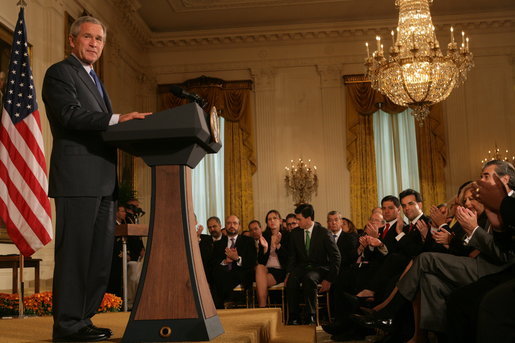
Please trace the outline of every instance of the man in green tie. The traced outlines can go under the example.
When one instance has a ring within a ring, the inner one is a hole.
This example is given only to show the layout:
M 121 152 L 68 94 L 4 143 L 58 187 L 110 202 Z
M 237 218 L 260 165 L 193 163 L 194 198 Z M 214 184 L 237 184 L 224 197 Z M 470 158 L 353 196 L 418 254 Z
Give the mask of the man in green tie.
M 289 257 L 287 269 L 288 275 L 285 281 L 289 315 L 289 325 L 301 325 L 299 313 L 299 298 L 302 293 L 306 307 L 304 323 L 311 325 L 316 323 L 315 312 L 315 302 L 318 285 L 321 285 L 319 292 L 325 292 L 329 290 L 338 273 L 341 259 L 339 250 L 334 240 L 327 229 L 314 221 L 314 210 L 311 204 L 301 204 L 294 210 L 299 226 L 290 233 Z

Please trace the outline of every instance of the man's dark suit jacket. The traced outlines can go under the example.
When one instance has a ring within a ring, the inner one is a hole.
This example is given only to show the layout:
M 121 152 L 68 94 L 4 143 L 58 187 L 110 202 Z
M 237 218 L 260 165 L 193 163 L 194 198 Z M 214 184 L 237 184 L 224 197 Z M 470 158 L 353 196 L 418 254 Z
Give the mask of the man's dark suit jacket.
M 200 250 L 203 264 L 207 279 L 210 285 L 212 285 L 212 260 L 214 244 L 213 238 L 211 235 L 201 234 L 200 238 L 199 245 Z
M 339 249 L 341 257 L 340 271 L 356 262 L 358 256 L 357 249 L 359 245 L 358 236 L 358 232 L 347 233 L 342 231 L 336 243 Z
M 398 248 L 398 243 L 396 239 L 397 234 L 396 229 L 398 222 L 397 220 L 389 229 L 384 238 L 382 236 L 386 226 L 381 227 L 379 230 L 379 237 L 381 241 L 385 244 L 387 248 L 389 253 L 395 252 Z M 399 224 L 403 226 L 403 223 Z
M 501 204 L 500 212 L 503 222 L 504 225 L 510 230 L 515 231 L 515 211 L 513 210 L 515 207 L 515 199 L 514 197 L 506 196 L 503 200 Z
M 413 258 L 423 252 L 446 252 L 446 249 L 441 245 L 435 242 L 431 235 L 430 228 L 430 221 L 429 217 L 423 215 L 418 219 L 424 221 L 428 226 L 428 232 L 425 240 L 423 240 L 419 230 L 414 225 L 410 231 L 409 224 L 404 226 L 403 231 L 405 234 L 398 242 L 398 252 L 403 254 L 410 258 Z
M 248 273 L 253 273 L 253 268 L 255 267 L 257 259 L 257 253 L 255 245 L 253 238 L 242 235 L 238 235 L 235 245 L 239 256 L 242 257 L 242 263 L 241 267 L 236 265 L 235 262 L 232 270 L 233 272 Z M 225 250 L 227 246 L 229 237 L 224 235 L 219 241 L 214 242 L 213 251 L 213 257 L 212 262 L 214 263 L 214 267 L 219 266 L 226 257 Z
M 296 228 L 290 233 L 288 266 L 287 271 L 291 273 L 297 271 L 297 272 L 311 268 L 320 269 L 327 272 L 326 280 L 331 282 L 335 281 L 338 274 L 341 260 L 339 249 L 330 234 L 328 230 L 315 222 L 311 236 L 310 243 L 309 256 L 306 251 L 304 238 L 305 234 L 304 230 L 300 228 Z
M 42 94 L 53 137 L 53 143 L 50 167 L 49 196 L 54 197 L 89 196 L 108 196 L 113 194 L 116 186 L 116 149 L 104 143 L 100 133 L 108 128 L 112 113 L 111 104 L 106 92 L 103 100 L 93 81 L 79 61 L 74 56 L 70 56 L 66 59 L 48 68 L 44 81 Z

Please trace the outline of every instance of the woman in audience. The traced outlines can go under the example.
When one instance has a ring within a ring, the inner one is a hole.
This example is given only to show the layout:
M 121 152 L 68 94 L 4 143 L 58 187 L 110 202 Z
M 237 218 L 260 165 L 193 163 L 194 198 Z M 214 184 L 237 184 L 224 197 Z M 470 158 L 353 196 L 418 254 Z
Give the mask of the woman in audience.
M 433 207 L 431 213 L 432 222 L 438 227 L 438 231 L 432 229 L 432 234 L 435 242 L 443 245 L 451 254 L 459 256 L 470 256 L 474 253 L 474 249 L 463 244 L 465 232 L 458 221 L 453 221 L 450 223 L 455 223 L 454 225 L 446 224 Z M 457 204 L 475 213 L 477 217 L 478 225 L 483 228 L 488 229 L 489 224 L 487 218 L 483 205 L 473 197 L 474 185 L 470 183 L 463 187 L 458 195 Z
M 342 262 L 341 260 L 340 270 L 353 264 L 357 260 L 358 256 L 358 249 L 359 243 L 358 238 L 358 233 L 357 229 L 351 220 L 342 216 L 342 232 L 341 236 L 343 236 L 344 244 L 341 245 L 345 248 L 341 251 L 342 257 Z M 342 239 L 342 237 L 339 238 Z
M 280 283 L 284 281 L 286 274 L 285 266 L 287 261 L 287 252 L 284 240 L 280 231 L 281 229 L 282 221 L 280 213 L 275 210 L 270 210 L 266 216 L 267 229 L 262 233 L 268 246 L 263 249 L 260 249 L 258 257 L 258 263 L 255 274 L 256 286 L 258 303 L 258 307 L 266 307 L 269 287 Z

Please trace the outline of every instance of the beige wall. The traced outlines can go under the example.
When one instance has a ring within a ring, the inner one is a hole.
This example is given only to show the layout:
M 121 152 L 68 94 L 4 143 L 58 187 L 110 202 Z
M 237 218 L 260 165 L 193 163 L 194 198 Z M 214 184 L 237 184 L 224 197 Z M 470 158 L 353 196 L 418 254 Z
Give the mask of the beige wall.
M 80 3 L 91 13 L 98 14 L 109 26 L 108 45 L 105 51 L 105 82 L 117 111 L 152 110 L 155 104 L 154 85 L 182 81 L 204 75 L 230 80 L 253 79 L 255 87 L 253 102 L 255 127 L 255 144 L 259 171 L 254 175 L 255 217 L 262 220 L 269 209 L 276 208 L 284 215 L 292 210 L 292 200 L 286 196 L 283 180 L 285 166 L 294 158 L 312 159 L 318 167 L 320 182 L 318 195 L 313 199 L 318 221 L 324 222 L 327 211 L 337 209 L 350 216 L 349 175 L 346 167 L 345 130 L 345 99 L 341 76 L 348 74 L 363 73 L 364 41 L 372 43 L 377 32 L 387 37 L 396 20 L 364 22 L 192 32 L 177 34 L 150 34 L 133 15 L 130 8 L 113 7 L 126 2 L 98 0 L 31 0 L 26 15 L 30 43 L 34 45 L 32 62 L 38 93 L 47 67 L 62 58 L 64 42 L 64 10 L 75 16 L 81 12 Z M 449 157 L 446 169 L 447 192 L 450 196 L 461 182 L 478 176 L 482 155 L 496 143 L 514 150 L 515 144 L 511 132 L 515 126 L 514 99 L 515 13 L 492 13 L 467 17 L 456 16 L 434 19 L 441 47 L 448 43 L 448 26 L 453 23 L 458 29 L 465 27 L 471 38 L 471 49 L 475 55 L 475 66 L 464 86 L 454 91 L 445 103 L 446 131 L 449 144 Z M 138 159 L 136 176 L 137 186 L 145 208 L 149 208 L 149 171 Z M 12 28 L 18 14 L 14 0 L 0 3 L 0 21 Z M 44 260 L 42 279 L 51 279 L 53 244 L 35 254 Z M 0 270 L 0 290 L 10 288 L 10 272 Z M 51 141 L 48 126 L 44 119 L 44 132 L 48 157 Z M 11 246 L 0 245 L 0 253 L 15 252 Z M 138 42 L 151 42 L 146 47 Z M 40 98 L 41 113 L 44 109 Z

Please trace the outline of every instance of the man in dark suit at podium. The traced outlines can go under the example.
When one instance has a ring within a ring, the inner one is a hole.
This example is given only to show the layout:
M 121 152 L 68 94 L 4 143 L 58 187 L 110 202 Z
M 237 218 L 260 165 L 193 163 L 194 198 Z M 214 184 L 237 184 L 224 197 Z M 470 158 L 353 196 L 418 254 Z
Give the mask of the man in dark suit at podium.
M 254 272 L 254 268 L 257 262 L 257 252 L 253 238 L 239 234 L 240 224 L 238 217 L 231 215 L 226 220 L 226 227 L 227 235 L 214 243 L 213 252 L 213 276 L 215 287 L 215 291 L 213 295 L 216 308 L 224 308 L 224 303 L 231 299 L 232 291 L 234 287 L 240 284 L 245 288 L 251 285 Z
M 306 324 L 315 324 L 315 300 L 318 284 L 321 284 L 320 292 L 330 291 L 331 283 L 335 282 L 339 271 L 341 257 L 338 247 L 327 229 L 314 222 L 314 210 L 311 204 L 302 204 L 297 207 L 295 212 L 299 226 L 290 233 L 289 242 L 288 275 L 285 281 L 289 314 L 289 324 L 295 325 L 299 324 L 299 296 L 302 292 L 306 305 Z
M 55 260 L 53 291 L 54 341 L 96 341 L 108 339 L 112 330 L 95 327 L 90 319 L 96 312 L 103 298 L 109 278 L 114 235 L 114 210 L 116 183 L 116 149 L 104 143 L 100 134 L 111 125 L 134 119 L 142 119 L 150 113 L 133 112 L 121 115 L 113 114 L 109 97 L 98 77 L 93 70 L 93 65 L 101 56 L 106 36 L 105 26 L 97 19 L 88 16 L 79 18 L 71 25 L 69 39 L 72 50 L 72 55 L 48 69 L 45 76 L 42 93 L 53 136 L 53 144 L 50 167 L 49 196 L 55 198 L 56 219 Z

